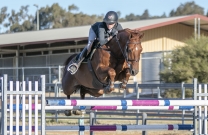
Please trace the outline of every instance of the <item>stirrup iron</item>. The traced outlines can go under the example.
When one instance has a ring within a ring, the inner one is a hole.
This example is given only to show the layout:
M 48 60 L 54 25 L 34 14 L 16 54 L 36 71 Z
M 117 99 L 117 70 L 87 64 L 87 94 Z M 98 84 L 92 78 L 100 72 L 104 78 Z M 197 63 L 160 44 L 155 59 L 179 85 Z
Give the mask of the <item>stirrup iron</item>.
M 73 75 L 76 73 L 80 66 L 82 62 L 85 58 L 83 58 L 77 63 L 75 62 L 69 65 L 67 69 L 67 71 L 68 71 Z

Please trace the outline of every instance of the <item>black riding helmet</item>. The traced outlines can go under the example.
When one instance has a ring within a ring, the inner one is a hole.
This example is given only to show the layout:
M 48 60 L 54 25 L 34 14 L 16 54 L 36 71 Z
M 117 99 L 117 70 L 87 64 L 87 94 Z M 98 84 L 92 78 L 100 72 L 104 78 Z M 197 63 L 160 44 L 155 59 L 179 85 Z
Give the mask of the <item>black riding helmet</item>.
M 104 20 L 103 18 L 103 22 L 105 22 L 107 24 L 113 24 L 118 22 L 118 16 L 116 12 L 114 11 L 109 11 L 108 13 L 107 11 L 107 15 L 106 13 Z

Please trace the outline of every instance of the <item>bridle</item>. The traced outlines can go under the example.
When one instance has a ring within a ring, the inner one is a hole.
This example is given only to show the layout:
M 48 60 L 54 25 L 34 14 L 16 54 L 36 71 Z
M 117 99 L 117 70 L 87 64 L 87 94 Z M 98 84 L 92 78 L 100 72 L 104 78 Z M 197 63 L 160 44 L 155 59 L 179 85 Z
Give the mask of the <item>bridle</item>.
M 130 38 L 126 43 L 125 46 L 125 50 L 127 51 L 124 52 L 121 47 L 119 40 L 117 36 L 117 34 L 115 35 L 116 37 L 116 41 L 121 51 L 123 56 L 127 63 L 130 69 L 131 68 L 132 70 L 132 67 L 130 63 L 131 62 L 136 61 L 134 62 L 138 62 L 140 60 L 138 59 L 139 60 L 129 59 L 128 54 L 129 50 L 128 45 L 131 44 L 138 45 L 136 44 L 141 44 L 141 42 L 129 42 Z

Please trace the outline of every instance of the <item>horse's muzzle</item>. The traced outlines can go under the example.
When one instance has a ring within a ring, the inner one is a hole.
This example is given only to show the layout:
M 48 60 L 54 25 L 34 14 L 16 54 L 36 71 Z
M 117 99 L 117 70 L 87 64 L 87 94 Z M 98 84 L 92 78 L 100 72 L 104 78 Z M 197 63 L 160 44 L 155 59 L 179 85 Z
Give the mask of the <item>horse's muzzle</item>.
M 138 71 L 139 70 L 131 69 L 130 73 L 132 73 L 130 74 L 134 76 L 137 75 Z

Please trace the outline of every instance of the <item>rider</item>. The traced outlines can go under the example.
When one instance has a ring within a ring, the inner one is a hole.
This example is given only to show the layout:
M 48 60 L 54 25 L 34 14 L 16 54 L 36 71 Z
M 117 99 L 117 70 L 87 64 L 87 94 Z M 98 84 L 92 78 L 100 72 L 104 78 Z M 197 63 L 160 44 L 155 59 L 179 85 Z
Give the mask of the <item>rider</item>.
M 95 40 L 98 40 L 101 46 L 105 44 L 112 39 L 112 37 L 118 33 L 118 30 L 122 30 L 123 29 L 121 25 L 118 22 L 118 16 L 116 12 L 114 11 L 109 11 L 105 16 L 105 17 L 103 20 L 103 22 L 97 22 L 91 26 L 90 30 L 89 31 L 88 43 L 87 45 L 82 51 L 79 55 L 79 57 L 70 65 L 69 66 L 67 70 L 72 74 L 75 74 L 77 71 L 81 63 L 84 59 L 89 53 L 91 50 L 92 45 Z

